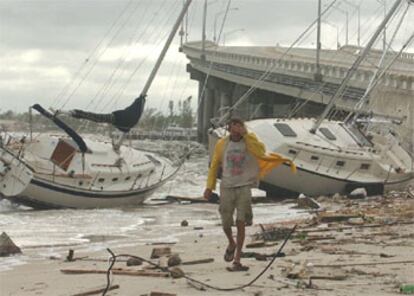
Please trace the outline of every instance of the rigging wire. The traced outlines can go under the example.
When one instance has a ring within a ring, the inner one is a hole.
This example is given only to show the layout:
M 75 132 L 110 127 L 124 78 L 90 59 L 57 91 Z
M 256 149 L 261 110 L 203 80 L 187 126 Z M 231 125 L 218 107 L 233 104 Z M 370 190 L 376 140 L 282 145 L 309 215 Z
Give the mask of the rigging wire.
M 88 106 L 92 105 L 95 101 L 95 100 L 99 98 L 99 102 L 102 102 L 101 101 L 105 95 L 109 90 L 113 84 L 115 80 L 114 77 L 124 64 L 130 49 L 134 41 L 134 36 L 139 28 L 144 16 L 148 10 L 148 6 L 145 6 L 145 8 L 143 11 L 143 15 L 139 17 L 138 15 L 137 19 L 140 20 L 134 25 L 135 29 L 133 33 L 130 38 L 129 42 L 124 45 L 122 50 L 123 52 L 117 64 L 114 68 L 111 73 L 108 77 L 105 82 L 99 90 L 95 95 L 88 105 Z M 138 6 L 137 6 L 135 11 L 137 11 Z
M 321 91 L 327 84 L 327 82 L 324 82 L 313 94 L 301 103 L 294 108 L 290 113 L 288 117 L 289 118 L 291 118 L 297 114 L 307 103 L 318 95 Z M 379 66 L 370 61 L 365 60 L 365 62 L 376 68 Z M 357 58 L 357 56 L 353 55 L 350 53 L 348 54 L 354 58 Z M 349 85 L 345 88 L 344 92 L 352 86 L 350 86 Z M 377 20 L 373 18 L 372 19 L 371 23 L 373 23 Z M 396 14 L 395 13 L 392 20 L 395 18 Z M 334 56 L 338 56 L 339 55 L 339 51 L 337 55 Z M 368 30 L 364 31 L 367 32 Z M 377 43 L 379 42 L 378 40 Z
M 238 99 L 236 103 L 231 106 L 228 111 L 224 115 L 219 118 L 218 124 L 222 124 L 229 116 L 233 110 L 239 106 L 262 84 L 265 79 L 267 79 L 271 72 L 284 58 L 291 50 L 294 46 L 298 44 L 301 40 L 317 22 L 317 18 L 314 22 L 309 25 L 303 33 L 299 35 L 299 36 L 282 55 L 277 61 L 274 65 L 267 66 L 266 70 L 254 84 Z M 325 8 L 321 14 L 321 18 L 337 1 L 338 0 L 333 0 L 330 5 Z
M 126 26 L 129 20 L 133 15 L 133 13 L 130 13 L 126 20 L 121 24 L 114 34 L 114 35 L 105 47 L 101 52 L 96 58 L 92 66 L 91 67 L 84 75 L 80 80 L 76 86 L 68 96 L 67 98 L 61 106 L 60 109 L 64 109 L 67 104 L 86 79 L 95 67 L 99 61 L 101 57 L 105 54 L 110 45 L 114 42 L 115 38 L 119 35 L 120 31 Z M 133 12 L 136 10 L 134 8 Z
M 129 6 L 133 3 L 133 0 L 130 0 L 126 5 L 125 7 L 112 23 L 110 27 L 104 35 L 104 36 L 100 41 L 90 53 L 78 69 L 70 82 L 66 84 L 59 94 L 56 96 L 51 105 L 56 106 L 60 100 L 64 97 L 70 88 L 83 70 L 93 57 L 103 45 L 105 40 L 109 37 L 110 34 L 127 10 Z
M 158 43 L 155 43 L 156 47 L 162 43 L 162 38 L 157 38 L 158 35 L 157 30 L 160 31 L 164 24 L 168 23 L 169 19 L 171 18 L 172 14 L 170 9 L 164 10 L 164 8 L 168 1 L 164 0 L 161 5 L 156 9 L 159 11 L 170 11 L 169 17 L 165 17 L 164 23 L 153 25 L 154 21 L 158 14 L 152 14 L 152 18 L 147 23 L 143 31 L 136 40 L 137 46 L 141 40 L 143 44 L 150 43 L 150 38 L 156 39 Z M 102 107 L 103 101 L 103 96 L 98 101 L 94 100 L 99 96 L 96 95 L 93 101 L 90 102 L 87 107 L 92 107 L 97 110 L 98 108 L 102 111 L 110 105 L 116 99 L 120 97 L 125 87 L 126 82 L 118 84 L 121 84 L 117 92 L 115 92 L 110 100 Z M 127 46 L 131 50 L 128 52 L 125 51 L 118 64 L 125 65 L 125 60 L 133 58 L 133 54 L 134 46 Z M 150 52 L 142 59 L 141 59 L 135 69 L 136 72 L 144 63 L 151 56 L 152 52 Z M 110 87 L 114 88 L 115 84 L 112 80 Z M 109 92 L 108 86 L 105 92 L 101 94 L 104 95 Z M 127 81 L 127 82 L 131 80 L 131 74 Z M 149 29 L 152 29 L 152 32 L 147 33 Z M 115 75 L 111 75 L 111 79 Z M 125 69 L 122 69 L 122 74 Z M 144 41 L 144 37 L 147 39 Z M 134 34 L 137 32 L 136 29 Z M 132 44 L 130 40 L 130 45 Z M 118 66 L 118 71 L 120 68 Z M 110 80 L 108 78 L 107 82 Z
M 131 73 L 128 78 L 124 83 L 123 87 L 121 88 L 120 89 L 117 95 L 119 99 L 120 98 L 131 81 L 140 68 L 149 57 L 151 56 L 152 52 L 151 52 L 147 54 L 147 55 Z M 149 38 L 153 38 L 157 40 L 157 42 L 155 42 L 157 47 L 161 44 L 165 36 L 168 36 L 168 33 L 163 32 L 164 36 L 161 38 L 156 38 L 159 37 L 160 33 L 156 36 L 155 35 L 157 28 L 159 32 L 161 32 L 163 26 L 160 26 L 158 27 L 153 28 L 154 30 Z M 174 12 L 173 9 L 169 9 L 169 15 L 164 22 L 165 24 L 169 23 L 169 20 L 174 16 Z
M 168 8 L 164 10 L 167 12 L 167 16 L 163 17 L 164 21 L 165 22 L 160 22 L 159 25 L 154 28 L 154 33 L 149 36 L 155 39 L 158 35 L 160 37 L 156 39 L 156 47 L 159 47 L 164 39 L 168 36 L 168 33 L 162 32 L 162 28 L 164 28 L 174 17 L 175 16 L 174 11 L 175 3 L 171 3 L 172 5 Z M 119 91 L 115 91 L 111 99 L 111 100 L 107 105 L 112 101 L 116 101 L 120 99 L 122 94 L 125 88 L 126 89 L 128 85 L 128 84 L 120 82 L 118 83 L 122 86 L 120 86 L 118 90 Z M 165 7 L 167 3 L 165 0 L 164 1 L 161 6 L 157 9 L 159 11 Z M 136 73 L 143 64 L 144 63 L 140 63 L 135 73 Z M 151 54 L 148 54 L 145 60 L 150 57 L 150 56 L 153 52 L 152 50 Z M 159 33 L 155 34 L 155 31 L 157 27 L 159 31 Z M 131 78 L 131 76 L 129 76 L 129 82 L 133 78 L 133 74 Z M 126 62 L 125 60 L 129 58 L 133 58 L 130 56 L 125 58 L 124 62 Z M 154 43 L 149 41 L 148 41 L 147 43 Z M 132 54 L 132 48 L 130 52 Z M 154 14 L 154 20 L 155 18 L 156 14 L 155 16 Z M 160 35 L 163 34 L 163 36 Z
M 378 65 L 377 69 L 369 82 L 366 90 L 364 94 L 359 101 L 355 106 L 353 112 L 349 113 L 348 118 L 349 120 L 354 112 L 352 123 L 355 122 L 356 117 L 358 116 L 359 112 L 363 107 L 369 94 L 378 83 L 380 78 L 384 75 L 386 70 L 385 66 L 384 69 L 381 73 L 381 67 L 383 67 L 387 56 L 391 49 L 391 46 L 395 39 L 408 12 L 409 7 L 408 4 L 405 10 L 404 10 L 391 38 L 387 47 L 386 51 L 384 51 Z M 396 56 L 400 56 L 401 50 Z M 388 69 L 393 64 L 390 64 L 387 68 Z M 403 46 L 403 50 L 404 48 L 407 46 Z
M 145 27 L 141 34 L 136 38 L 136 45 L 142 40 L 144 44 L 150 42 L 148 38 L 156 38 L 160 34 L 156 32 L 158 28 L 159 32 L 163 26 L 162 22 L 161 24 L 153 25 L 160 11 L 169 11 L 171 16 L 163 18 L 164 24 L 168 22 L 171 17 L 172 13 L 172 9 L 165 10 L 164 8 L 168 2 L 165 0 L 157 7 L 157 13 L 152 14 L 151 19 L 147 22 Z M 108 107 L 112 103 L 117 99 L 117 93 L 114 93 L 111 99 L 102 107 L 103 102 L 103 98 L 96 100 L 98 96 L 96 94 L 93 100 L 91 100 L 87 106 L 87 108 L 92 107 L 97 110 L 100 107 L 101 111 Z M 120 61 L 124 61 L 131 57 L 133 48 L 132 46 L 128 56 L 128 51 L 124 51 L 123 57 Z M 152 52 L 149 52 L 145 58 L 140 61 L 135 71 L 137 71 L 145 62 L 148 59 Z M 119 87 L 118 91 L 119 97 L 120 97 L 125 87 L 126 83 L 125 83 Z M 91 123 L 85 120 L 84 124 L 81 128 L 85 128 Z M 144 19 L 148 13 L 147 12 L 148 8 L 144 10 L 144 14 L 141 19 Z M 159 37 L 157 40 L 157 47 L 161 44 L 162 41 Z M 132 36 L 137 35 L 138 31 L 136 29 L 132 35 Z M 146 33 L 151 28 L 153 32 Z M 130 44 L 132 44 L 133 38 L 130 39 Z M 132 77 L 129 77 L 128 82 L 130 81 Z M 106 93 L 110 90 L 107 88 Z M 136 25 L 135 27 L 137 28 L 140 26 Z M 145 37 L 147 40 L 143 41 Z

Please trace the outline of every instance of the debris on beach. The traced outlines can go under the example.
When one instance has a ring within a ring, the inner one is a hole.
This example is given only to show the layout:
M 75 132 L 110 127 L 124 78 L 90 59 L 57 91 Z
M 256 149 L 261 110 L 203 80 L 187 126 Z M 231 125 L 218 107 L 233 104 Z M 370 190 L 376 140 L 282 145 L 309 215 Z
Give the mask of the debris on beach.
M 137 258 L 129 258 L 126 263 L 127 266 L 139 266 L 143 264 L 143 261 L 141 259 Z
M 362 199 L 367 197 L 367 190 L 364 188 L 355 188 L 348 196 L 348 198 L 353 199 Z
M 2 232 L 1 236 L 0 234 L 0 257 L 5 257 L 16 254 L 20 254 L 22 253 L 21 250 L 12 240 L 5 232 Z
M 152 291 L 149 295 L 150 296 L 175 296 L 178 294 L 174 294 L 162 292 L 156 292 Z
M 297 207 L 301 209 L 317 209 L 321 208 L 321 205 L 316 201 L 314 199 L 304 195 L 305 194 L 300 194 L 297 200 Z
M 178 267 L 173 267 L 169 269 L 170 271 L 170 273 L 171 277 L 175 279 L 184 277 L 185 275 L 184 271 Z
M 171 248 L 169 247 L 157 247 L 152 249 L 151 259 L 156 259 L 165 256 L 170 256 L 171 254 Z
M 280 257 L 263 278 L 263 282 L 272 281 L 276 290 L 291 289 L 288 294 L 296 294 L 294 289 L 339 292 L 358 282 L 360 286 L 369 285 L 373 279 L 381 282 L 380 287 L 374 292 L 383 291 L 390 293 L 408 293 L 399 289 L 410 285 L 405 274 L 414 261 L 410 256 L 408 249 L 412 247 L 414 235 L 412 228 L 414 221 L 414 199 L 404 192 L 384 195 L 354 199 L 338 195 L 333 198 L 315 198 L 321 206 L 320 212 L 311 212 L 304 218 L 281 222 L 257 225 L 257 232 L 250 235 L 251 241 L 246 242 L 246 248 L 253 247 L 254 252 L 248 249 L 242 253 L 243 262 L 259 270 L 265 267 L 264 261 L 270 262 L 276 257 Z M 190 278 L 200 270 L 196 266 L 193 270 L 191 265 L 212 263 L 218 258 L 185 258 L 186 255 L 195 255 L 182 250 L 172 250 L 170 246 L 163 245 L 150 249 L 151 259 L 145 259 L 140 266 L 130 265 L 129 269 L 116 264 L 111 270 L 114 275 L 124 276 L 147 277 L 154 281 L 170 279 Z M 105 267 L 94 266 L 90 268 L 83 266 L 83 268 L 61 269 L 64 274 L 103 274 L 108 272 Z M 218 265 L 212 265 L 206 268 L 198 267 L 207 272 L 209 284 L 214 286 L 215 276 L 221 273 L 217 271 Z M 278 251 L 283 241 L 291 232 L 293 225 L 298 225 L 283 253 Z M 189 287 L 199 290 L 211 289 L 196 282 L 187 281 Z M 265 284 L 261 291 L 254 290 L 267 296 Z M 169 295 L 160 293 L 150 295 Z M 253 290 L 246 289 L 251 295 Z M 171 294 L 178 291 L 168 290 Z M 191 231 L 198 231 L 195 227 Z
M 182 262 L 182 261 L 179 255 L 178 254 L 174 254 L 168 258 L 167 265 L 170 267 L 176 266 L 181 264 Z

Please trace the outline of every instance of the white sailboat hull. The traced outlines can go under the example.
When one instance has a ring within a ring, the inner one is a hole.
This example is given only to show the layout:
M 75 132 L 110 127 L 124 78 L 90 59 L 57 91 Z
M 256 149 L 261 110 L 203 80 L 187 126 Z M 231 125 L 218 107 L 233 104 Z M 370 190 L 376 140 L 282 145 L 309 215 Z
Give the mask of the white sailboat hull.
M 414 180 L 413 161 L 410 156 L 391 135 L 387 134 L 388 138 L 377 134 L 371 134 L 372 142 L 364 138 L 365 143 L 361 143 L 363 135 L 349 129 L 342 122 L 324 121 L 322 127 L 325 134 L 319 131 L 313 134 L 308 131 L 313 124 L 313 119 L 261 119 L 246 122 L 249 131 L 254 132 L 265 145 L 267 152 L 274 152 L 292 160 L 297 165 L 297 173 L 293 174 L 287 164 L 282 165 L 274 169 L 260 181 L 259 187 L 267 192 L 271 196 L 276 197 L 297 196 L 301 193 L 311 196 L 332 195 L 336 193 L 347 194 L 357 188 L 365 188 L 369 195 L 381 194 L 385 191 L 405 188 Z M 209 142 L 210 157 L 218 139 L 224 136 L 225 131 L 220 128 L 211 132 Z M 326 134 L 328 129 L 331 134 Z
M 85 209 L 90 208 L 103 208 L 129 206 L 135 206 L 143 203 L 161 184 L 141 190 L 126 192 L 115 192 L 111 193 L 105 192 L 82 191 L 75 188 L 61 187 L 54 184 L 34 179 L 21 194 L 12 198 L 13 201 L 37 208 L 81 208 Z
M 260 187 L 268 189 L 277 195 L 272 197 L 278 197 L 278 191 L 282 194 L 291 193 L 291 195 L 296 196 L 302 193 L 311 196 L 332 195 L 336 193 L 345 194 L 357 188 L 370 188 L 370 192 L 376 192 L 379 194 L 385 191 L 392 190 L 396 190 L 409 185 L 413 178 L 407 177 L 403 179 L 397 180 L 391 183 L 383 183 L 355 182 L 318 174 L 312 171 L 308 171 L 298 168 L 296 174 L 292 174 L 289 166 L 283 165 L 272 171 L 260 181 Z
M 19 147 L 24 153 L 20 156 L 12 149 L 14 145 L 9 145 L 9 149 L 0 147 L 0 151 L 11 159 L 7 162 L 11 168 L 5 176 L 0 179 L 0 184 L 8 185 L 0 193 L 13 202 L 24 204 L 36 208 L 100 208 L 134 206 L 141 204 L 158 188 L 175 175 L 179 168 L 171 163 L 168 159 L 150 152 L 136 150 L 130 147 L 121 147 L 120 152 L 114 152 L 110 144 L 103 142 L 87 140 L 88 145 L 93 150 L 84 156 L 75 150 L 70 156 L 70 161 L 56 164 L 54 157 L 58 158 L 62 148 L 62 142 L 67 143 L 67 137 L 44 135 L 33 141 L 26 143 Z

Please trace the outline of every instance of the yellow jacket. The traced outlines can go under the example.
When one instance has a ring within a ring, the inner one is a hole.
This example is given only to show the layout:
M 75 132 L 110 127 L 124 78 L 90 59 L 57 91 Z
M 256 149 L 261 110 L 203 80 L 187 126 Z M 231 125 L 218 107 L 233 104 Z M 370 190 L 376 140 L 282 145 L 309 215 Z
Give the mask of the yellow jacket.
M 283 163 L 288 163 L 291 167 L 292 172 L 296 174 L 296 167 L 294 163 L 290 160 L 282 157 L 282 156 L 275 153 L 266 154 L 265 147 L 263 143 L 259 141 L 254 133 L 248 133 L 242 138 L 245 142 L 247 151 L 253 155 L 258 162 L 259 170 L 259 178 L 263 177 L 273 169 Z M 222 162 L 224 151 L 227 145 L 229 140 L 229 136 L 222 138 L 216 143 L 208 174 L 207 185 L 208 189 L 214 190 L 216 186 L 217 174 Z

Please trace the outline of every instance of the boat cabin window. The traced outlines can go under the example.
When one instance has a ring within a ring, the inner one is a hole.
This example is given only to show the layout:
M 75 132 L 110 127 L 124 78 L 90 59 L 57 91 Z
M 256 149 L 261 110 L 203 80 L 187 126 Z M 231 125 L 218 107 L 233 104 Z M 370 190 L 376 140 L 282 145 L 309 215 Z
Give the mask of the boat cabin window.
M 118 178 L 114 178 L 113 177 L 112 182 L 114 182 L 118 181 Z
M 100 183 L 102 183 L 106 180 L 103 178 L 99 178 L 98 181 Z
M 318 158 L 320 157 L 312 155 L 311 158 L 311 160 L 315 160 L 315 161 L 320 159 Z
M 291 154 L 296 155 L 297 153 L 297 151 L 292 149 L 289 149 L 288 153 Z
M 373 145 L 371 141 L 366 137 L 364 133 L 360 131 L 357 127 L 353 126 L 345 126 L 344 124 L 340 124 L 352 137 L 357 143 L 358 145 L 362 146 L 373 147 Z
M 289 125 L 285 123 L 275 123 L 274 125 L 276 128 L 283 136 L 288 137 L 297 137 L 297 135 Z
M 370 168 L 370 164 L 362 163 L 360 167 L 361 170 L 368 170 Z
M 323 127 L 321 128 L 319 128 L 319 130 L 328 140 L 332 140 L 332 141 L 336 140 L 336 136 L 327 128 Z
M 128 176 L 125 178 L 125 181 L 129 181 L 131 178 L 132 177 Z
M 337 161 L 336 164 L 336 166 L 342 167 L 345 166 L 345 161 Z

